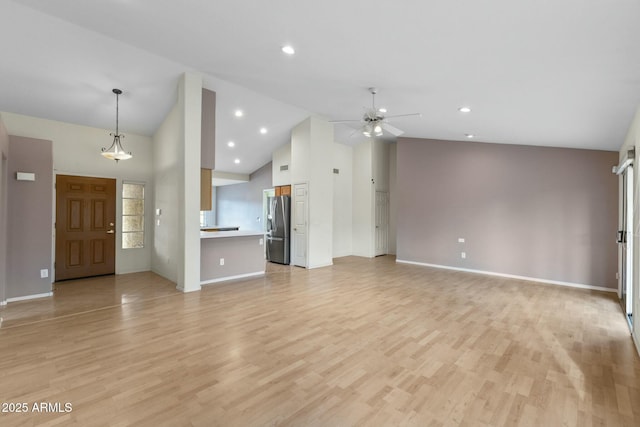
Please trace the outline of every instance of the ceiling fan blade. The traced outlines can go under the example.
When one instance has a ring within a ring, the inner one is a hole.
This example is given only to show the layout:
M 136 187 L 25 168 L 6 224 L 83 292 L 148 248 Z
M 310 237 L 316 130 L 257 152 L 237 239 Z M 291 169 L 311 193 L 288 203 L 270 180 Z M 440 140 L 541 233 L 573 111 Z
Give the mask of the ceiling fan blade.
M 361 118 L 356 120 L 330 120 L 329 123 L 345 123 L 358 122 L 362 122 Z
M 405 132 L 395 127 L 383 122 L 381 125 L 382 129 L 395 136 L 399 136 L 403 134 Z
M 409 117 L 414 116 L 420 117 L 423 115 L 420 113 L 412 113 L 408 114 L 403 114 L 397 115 L 385 116 L 385 119 L 389 119 L 405 117 Z

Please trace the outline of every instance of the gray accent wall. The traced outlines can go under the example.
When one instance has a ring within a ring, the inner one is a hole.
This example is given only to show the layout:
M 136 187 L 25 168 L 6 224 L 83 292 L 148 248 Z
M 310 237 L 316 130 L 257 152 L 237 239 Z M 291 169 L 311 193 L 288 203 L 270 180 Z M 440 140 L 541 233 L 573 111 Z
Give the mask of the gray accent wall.
M 615 241 L 618 215 L 618 179 L 610 170 L 618 161 L 618 152 L 405 138 L 398 138 L 397 150 L 397 259 L 401 260 L 599 287 L 616 288 L 617 250 Z M 461 252 L 466 252 L 466 259 L 461 259 Z
M 12 225 L 8 229 L 7 278 L 6 298 L 11 299 L 39 295 L 51 292 L 52 241 L 53 171 L 53 150 L 51 141 L 24 137 L 10 136 L 8 162 L 9 175 L 8 186 L 8 223 Z M 35 173 L 35 181 L 17 181 L 16 172 Z M 40 269 L 47 269 L 49 278 L 40 278 Z
M 0 118 L 0 305 L 4 304 L 6 300 L 6 283 L 7 249 L 8 245 L 7 230 L 8 202 L 7 203 L 8 185 L 8 162 L 9 136 L 1 117 Z
M 272 188 L 272 161 L 262 167 L 251 174 L 249 182 L 237 184 L 222 186 L 216 188 L 217 225 L 224 226 L 238 226 L 242 230 L 252 230 L 259 231 L 263 230 L 263 190 Z

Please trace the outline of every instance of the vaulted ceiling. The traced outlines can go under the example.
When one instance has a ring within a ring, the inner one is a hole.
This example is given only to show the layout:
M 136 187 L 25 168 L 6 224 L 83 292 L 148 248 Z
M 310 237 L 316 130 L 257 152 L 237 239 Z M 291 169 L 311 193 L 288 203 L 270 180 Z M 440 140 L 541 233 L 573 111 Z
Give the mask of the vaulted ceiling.
M 533 0 L 386 1 L 202 0 L 163 2 L 148 0 L 108 0 L 79 2 L 72 0 L 5 0 L 0 3 L 0 110 L 109 129 L 114 126 L 114 101 L 111 89 L 117 86 L 125 91 L 121 99 L 121 130 L 152 136 L 175 101 L 178 77 L 186 70 L 203 72 L 205 87 L 218 92 L 217 169 L 248 174 L 269 160 L 271 151 L 288 140 L 290 128 L 312 113 L 330 119 L 359 119 L 371 100 L 367 87 L 378 86 L 377 104 L 392 114 L 420 112 L 423 117 L 394 120 L 393 125 L 406 131 L 404 136 L 459 140 L 472 133 L 475 141 L 615 150 L 619 149 L 640 99 L 640 60 L 639 1 L 568 0 L 560 2 Z M 354 144 L 362 136 L 345 125 L 336 125 L 336 140 Z M 280 50 L 285 43 L 293 46 L 297 53 L 289 57 Z M 242 119 L 234 116 L 236 108 L 245 111 Z M 457 111 L 461 106 L 470 106 L 470 114 Z M 265 135 L 259 133 L 260 126 L 269 129 Z M 231 139 L 237 145 L 232 149 L 226 145 Z

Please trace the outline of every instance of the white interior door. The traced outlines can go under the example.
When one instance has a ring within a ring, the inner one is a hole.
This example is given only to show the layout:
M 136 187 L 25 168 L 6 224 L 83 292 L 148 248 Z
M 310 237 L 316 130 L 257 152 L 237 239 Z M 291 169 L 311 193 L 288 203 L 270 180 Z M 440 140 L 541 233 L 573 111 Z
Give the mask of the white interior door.
M 375 198 L 375 256 L 384 255 L 388 253 L 389 217 L 389 196 L 388 192 L 376 191 Z
M 634 243 L 633 226 L 633 222 L 634 191 L 633 193 L 634 170 L 633 166 L 628 166 L 623 174 L 623 213 L 622 236 L 622 273 L 621 277 L 622 293 L 621 291 L 622 303 L 630 328 L 633 329 L 633 250 Z
M 294 184 L 293 203 L 293 259 L 292 264 L 298 266 L 307 267 L 307 259 L 308 205 L 308 195 L 307 184 Z

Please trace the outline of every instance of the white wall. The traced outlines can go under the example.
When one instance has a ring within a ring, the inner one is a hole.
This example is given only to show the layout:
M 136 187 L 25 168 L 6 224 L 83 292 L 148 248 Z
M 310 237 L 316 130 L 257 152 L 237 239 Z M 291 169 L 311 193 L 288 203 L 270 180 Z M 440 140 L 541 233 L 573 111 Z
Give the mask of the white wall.
M 301 123 L 292 130 L 291 157 L 291 185 L 308 182 L 308 210 L 309 214 L 307 232 L 308 249 L 307 254 L 307 268 L 316 268 L 332 264 L 333 238 L 333 189 L 332 166 L 333 125 L 316 117 L 310 117 Z
M 355 146 L 353 152 L 353 255 L 365 257 L 374 257 L 374 242 L 373 238 L 374 228 L 374 195 L 375 187 L 372 182 L 373 176 L 373 140 L 367 140 Z
M 640 234 L 640 211 L 639 207 L 640 195 L 640 167 L 638 162 L 640 151 L 640 108 L 638 108 L 635 116 L 624 143 L 620 151 L 620 159 L 623 159 L 630 148 L 635 147 L 636 153 L 634 173 L 635 182 L 634 189 L 633 233 L 636 237 L 634 241 L 633 282 L 633 324 L 633 336 L 639 355 L 640 353 L 640 256 L 640 243 L 638 237 Z
M 372 140 L 373 154 L 373 159 L 372 163 L 375 186 L 375 191 L 381 191 L 388 192 L 390 180 L 389 171 L 389 144 L 380 140 Z
M 333 256 L 334 258 L 351 255 L 353 250 L 353 202 L 352 198 L 353 194 L 353 150 L 350 146 L 334 143 L 333 146 L 333 168 L 339 169 L 339 174 L 333 174 Z
M 124 130 L 123 146 L 133 153 L 133 159 L 117 162 L 106 159 L 100 155 L 101 148 L 109 146 L 113 139 L 109 134 L 112 130 L 100 129 L 4 112 L 2 118 L 9 134 L 19 136 L 49 140 L 53 141 L 53 152 L 54 174 L 60 174 L 112 178 L 117 179 L 117 195 L 121 194 L 123 180 L 144 183 L 146 195 L 153 195 L 152 152 L 151 138 L 128 133 Z M 116 233 L 116 273 L 120 274 L 139 271 L 148 271 L 151 267 L 151 250 L 153 239 L 152 228 L 147 226 L 145 236 L 145 247 L 140 249 L 121 249 L 121 233 Z M 152 224 L 153 218 L 152 214 L 153 204 L 152 197 L 145 197 L 145 224 Z M 116 197 L 116 230 L 122 230 L 122 197 Z M 52 254 L 54 251 L 54 239 L 52 239 Z M 52 236 L 54 236 L 54 228 L 52 223 Z M 52 208 L 55 216 L 55 207 Z
M 334 143 L 333 125 L 325 121 L 311 117 L 311 133 L 310 168 L 311 174 L 309 200 L 310 211 L 309 215 L 310 223 L 310 232 L 314 234 L 309 243 L 309 268 L 321 267 L 332 264 L 333 236 L 333 192 L 332 153 L 330 148 Z
M 272 157 L 272 185 L 275 186 L 291 185 L 291 143 L 287 143 L 273 152 Z M 286 165 L 290 168 L 284 171 L 280 171 L 280 167 Z
M 165 119 L 153 138 L 154 146 L 153 166 L 156 185 L 154 215 L 160 208 L 161 216 L 155 216 L 155 235 L 152 267 L 153 271 L 175 282 L 178 289 L 187 292 L 200 290 L 200 196 L 202 93 L 202 79 L 199 74 L 188 72 L 182 76 L 178 85 L 177 103 Z
M 154 213 L 155 221 L 150 222 L 154 227 L 154 241 L 151 261 L 152 271 L 172 281 L 177 283 L 177 275 L 179 252 L 178 229 L 178 219 L 179 177 L 181 170 L 179 161 L 180 157 L 180 118 L 177 103 L 167 116 L 153 137 L 153 159 L 155 184 L 154 203 Z M 155 209 L 161 209 L 161 216 L 155 216 Z
M 389 254 L 396 254 L 396 241 L 397 219 L 397 202 L 396 187 L 397 179 L 396 175 L 397 169 L 397 143 L 393 142 L 389 147 L 389 192 L 390 196 L 389 229 Z
M 292 131 L 291 136 L 291 158 L 290 169 L 291 185 L 306 182 L 310 179 L 310 157 L 311 123 L 310 119 L 306 119 L 295 127 Z M 274 180 L 273 185 L 276 185 Z
M 181 139 L 182 143 L 180 152 L 181 166 L 179 201 L 179 240 L 181 247 L 181 256 L 178 265 L 178 273 L 177 288 L 186 292 L 200 290 L 200 219 L 201 151 L 202 95 L 202 77 L 199 73 L 187 72 L 182 77 L 179 84 L 178 97 L 179 111 L 181 115 Z

